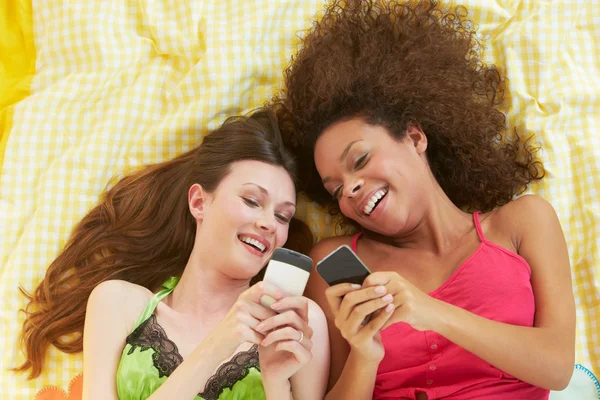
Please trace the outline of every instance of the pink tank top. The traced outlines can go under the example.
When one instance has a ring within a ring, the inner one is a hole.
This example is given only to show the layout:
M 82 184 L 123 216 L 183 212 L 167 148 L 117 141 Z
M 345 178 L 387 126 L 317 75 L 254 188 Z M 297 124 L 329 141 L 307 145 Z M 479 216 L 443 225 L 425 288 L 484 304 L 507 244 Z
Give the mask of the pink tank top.
M 479 399 L 494 400 L 517 399 L 548 399 L 549 391 L 523 382 L 504 372 L 432 331 L 417 331 L 405 323 L 395 323 L 381 332 L 385 355 L 379 366 L 372 399 L 415 399 L 418 392 L 425 392 L 429 399 Z M 520 256 L 486 240 L 479 222 L 479 213 L 474 213 L 473 219 L 481 243 L 473 254 L 461 265 L 443 285 L 428 295 L 492 320 L 520 326 L 533 326 L 535 310 L 534 299 L 530 279 L 531 272 L 528 263 Z M 360 232 L 352 239 L 352 247 L 355 252 Z

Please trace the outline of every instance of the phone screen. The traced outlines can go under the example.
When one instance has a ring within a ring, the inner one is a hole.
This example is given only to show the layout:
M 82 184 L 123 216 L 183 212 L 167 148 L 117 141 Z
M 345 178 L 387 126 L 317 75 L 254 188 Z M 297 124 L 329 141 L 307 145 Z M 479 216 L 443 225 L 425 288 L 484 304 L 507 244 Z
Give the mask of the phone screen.
M 346 245 L 342 245 L 319 262 L 316 267 L 317 271 L 326 282 L 331 286 L 341 283 L 347 283 L 362 284 L 366 278 L 371 272 L 351 249 Z

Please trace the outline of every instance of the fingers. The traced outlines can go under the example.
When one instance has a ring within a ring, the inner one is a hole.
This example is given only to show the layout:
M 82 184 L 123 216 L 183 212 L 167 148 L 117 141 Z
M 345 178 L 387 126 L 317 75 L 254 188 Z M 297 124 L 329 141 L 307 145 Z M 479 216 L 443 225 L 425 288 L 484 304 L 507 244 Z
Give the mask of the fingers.
M 269 309 L 258 303 L 249 301 L 244 304 L 243 308 L 247 310 L 247 312 L 255 318 L 261 321 L 266 320 L 278 314 L 274 311 Z
M 264 339 L 264 335 L 256 330 L 256 326 L 261 322 L 248 313 L 241 310 L 239 310 L 235 315 L 236 322 L 235 327 L 237 331 L 238 337 L 242 338 L 245 341 L 258 344 Z
M 250 301 L 255 303 L 260 304 L 260 300 L 262 296 L 266 296 L 270 297 L 276 301 L 281 299 L 285 297 L 285 293 L 280 289 L 273 285 L 269 283 L 261 281 L 250 287 L 247 291 L 242 294 L 242 296 Z
M 288 340 L 279 342 L 275 346 L 275 351 L 286 351 L 293 354 L 297 361 L 302 365 L 306 365 L 312 358 L 312 352 L 301 343 L 295 340 Z M 305 339 L 304 338 L 303 343 Z
M 330 309 L 335 316 L 338 313 L 342 299 L 345 295 L 353 291 L 360 289 L 361 287 L 360 285 L 347 283 L 343 283 L 336 285 L 332 286 L 326 289 L 325 293 Z
M 312 330 L 308 324 L 308 321 L 301 318 L 295 311 L 290 310 L 262 321 L 256 328 L 257 331 L 264 334 L 273 330 L 287 326 L 289 326 L 297 330 L 304 331 L 306 336 L 312 337 Z
M 391 303 L 384 307 L 380 312 L 376 313 L 366 325 L 361 328 L 361 332 L 372 336 L 373 335 L 381 330 L 386 324 L 392 315 L 395 309 L 394 305 Z
M 348 319 L 348 323 L 351 327 L 351 329 L 358 329 L 359 326 L 362 325 L 366 317 L 370 315 L 376 311 L 386 307 L 388 305 L 392 306 L 392 310 L 395 308 L 393 303 L 394 297 L 390 294 L 386 294 L 385 296 L 368 301 L 359 305 L 355 306 L 350 315 Z
M 308 299 L 304 297 L 300 296 L 289 296 L 291 297 L 286 297 L 278 301 L 271 306 L 271 308 L 281 313 L 284 310 L 294 310 L 301 319 L 308 321 Z
M 270 333 L 262 340 L 261 345 L 266 347 L 272 345 L 273 343 L 287 341 L 294 341 L 300 344 L 308 350 L 312 349 L 313 345 L 311 339 L 308 335 L 304 334 L 304 335 L 298 330 L 291 327 L 286 327 L 279 329 L 275 330 Z
M 387 285 L 397 274 L 393 272 L 374 272 L 368 276 L 364 281 L 362 287 L 383 286 Z
M 363 289 L 353 291 L 345 295 L 341 303 L 337 316 L 343 320 L 347 320 L 357 305 L 361 304 L 373 299 L 379 298 L 384 296 L 386 292 L 386 288 L 383 286 L 376 286 Z

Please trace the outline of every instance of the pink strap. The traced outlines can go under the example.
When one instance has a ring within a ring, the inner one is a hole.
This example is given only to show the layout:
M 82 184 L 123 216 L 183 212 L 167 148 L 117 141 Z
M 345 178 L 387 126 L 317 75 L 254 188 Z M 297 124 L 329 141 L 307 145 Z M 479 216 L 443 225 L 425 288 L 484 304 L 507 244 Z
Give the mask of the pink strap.
M 480 224 L 479 217 L 480 212 L 478 211 L 473 214 L 473 218 L 474 222 L 480 241 L 482 241 L 482 242 L 486 241 L 483 231 Z
M 355 234 L 352 239 L 352 242 L 351 247 L 352 249 L 356 254 L 357 250 L 357 243 L 358 239 L 362 236 L 362 232 L 358 232 L 360 233 Z

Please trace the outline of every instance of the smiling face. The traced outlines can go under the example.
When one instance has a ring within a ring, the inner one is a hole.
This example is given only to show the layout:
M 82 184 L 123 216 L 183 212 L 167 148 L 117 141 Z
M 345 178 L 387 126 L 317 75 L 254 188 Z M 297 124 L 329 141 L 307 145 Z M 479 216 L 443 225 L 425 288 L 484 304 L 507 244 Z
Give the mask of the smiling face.
M 284 168 L 257 161 L 240 161 L 232 164 L 229 173 L 220 183 L 214 193 L 205 193 L 198 184 L 190 189 L 190 207 L 199 224 L 197 239 L 197 243 L 208 249 L 214 249 L 212 261 L 221 268 L 223 273 L 235 279 L 248 279 L 257 274 L 270 258 L 275 248 L 283 246 L 287 240 L 289 223 L 295 212 L 295 189 L 292 179 Z
M 354 220 L 367 229 L 389 237 L 409 230 L 417 224 L 427 202 L 429 191 L 430 174 L 425 155 L 427 144 L 426 136 L 418 129 L 410 126 L 404 139 L 395 139 L 386 128 L 369 124 L 358 118 L 333 124 L 323 132 L 316 142 L 314 156 L 316 166 L 326 189 L 339 203 L 340 209 L 345 216 Z

